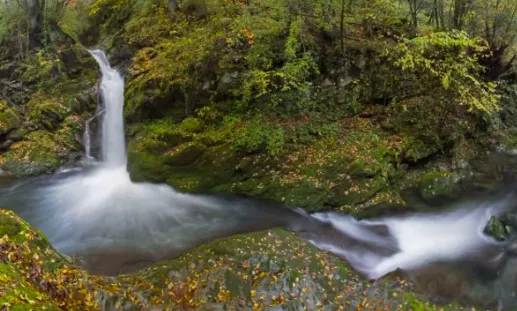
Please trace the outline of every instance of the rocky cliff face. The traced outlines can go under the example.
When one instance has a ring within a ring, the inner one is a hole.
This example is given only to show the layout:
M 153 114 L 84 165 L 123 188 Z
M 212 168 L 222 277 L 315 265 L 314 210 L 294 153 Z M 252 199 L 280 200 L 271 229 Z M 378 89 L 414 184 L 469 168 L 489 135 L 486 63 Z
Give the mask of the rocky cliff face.
M 12 56 L 8 55 L 3 58 L 2 73 L 0 80 L 0 153 L 0 167 L 7 173 L 17 176 L 31 176 L 50 173 L 59 167 L 77 158 L 82 150 L 81 142 L 84 120 L 95 110 L 96 104 L 95 82 L 96 70 L 87 52 L 74 43 L 66 42 L 66 44 L 53 46 L 54 51 L 44 56 L 41 51 L 33 51 L 33 55 L 21 61 L 17 60 L 19 55 Z M 62 49 L 66 51 L 57 53 Z

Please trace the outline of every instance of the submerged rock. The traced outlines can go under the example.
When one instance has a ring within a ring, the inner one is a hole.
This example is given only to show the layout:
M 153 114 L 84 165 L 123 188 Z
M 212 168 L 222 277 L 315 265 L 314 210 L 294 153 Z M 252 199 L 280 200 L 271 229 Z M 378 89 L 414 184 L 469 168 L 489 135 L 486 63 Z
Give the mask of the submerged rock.
M 493 237 L 497 240 L 499 241 L 503 241 L 507 239 L 508 237 L 506 229 L 502 222 L 494 216 L 492 216 L 484 230 L 485 233 Z
M 514 236 L 517 231 L 517 215 L 513 213 L 508 213 L 500 217 L 492 216 L 489 221 L 489 222 L 484 229 L 484 233 L 494 238 L 499 241 L 507 241 L 510 237 Z

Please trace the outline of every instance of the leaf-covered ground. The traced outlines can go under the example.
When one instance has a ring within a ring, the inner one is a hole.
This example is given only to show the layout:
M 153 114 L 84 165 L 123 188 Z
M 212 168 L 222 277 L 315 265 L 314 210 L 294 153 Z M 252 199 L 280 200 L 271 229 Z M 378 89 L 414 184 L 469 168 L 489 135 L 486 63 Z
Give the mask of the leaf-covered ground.
M 345 263 L 332 255 L 318 250 L 284 230 L 280 229 L 233 237 L 202 246 L 179 258 L 159 263 L 135 274 L 116 277 L 93 276 L 80 269 L 69 258 L 59 254 L 52 248 L 43 236 L 10 211 L 0 210 L 0 281 L 0 310 L 7 310 L 332 310 L 463 310 L 459 306 L 453 305 L 436 307 L 422 302 L 423 297 L 411 293 L 411 284 L 395 276 L 375 282 L 362 281 Z

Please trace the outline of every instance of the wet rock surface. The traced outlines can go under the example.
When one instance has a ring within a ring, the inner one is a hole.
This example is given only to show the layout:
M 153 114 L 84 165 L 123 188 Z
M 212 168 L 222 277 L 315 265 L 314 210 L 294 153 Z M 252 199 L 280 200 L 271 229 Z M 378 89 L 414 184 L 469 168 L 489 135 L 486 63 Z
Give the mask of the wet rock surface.
M 34 230 L 11 212 L 0 211 L 0 276 L 0 306 L 25 309 L 70 310 L 161 310 L 165 309 L 198 310 L 260 310 L 264 309 L 277 310 L 309 309 L 330 310 L 403 310 L 419 308 L 450 310 L 464 310 L 456 304 L 438 306 L 422 302 L 422 296 L 411 292 L 413 284 L 395 275 L 373 283 L 363 280 L 349 269 L 346 263 L 332 255 L 318 250 L 286 231 L 279 229 L 237 236 L 213 242 L 198 248 L 179 258 L 162 262 L 134 274 L 115 277 L 91 276 L 79 268 L 68 258 L 57 253 L 39 232 Z

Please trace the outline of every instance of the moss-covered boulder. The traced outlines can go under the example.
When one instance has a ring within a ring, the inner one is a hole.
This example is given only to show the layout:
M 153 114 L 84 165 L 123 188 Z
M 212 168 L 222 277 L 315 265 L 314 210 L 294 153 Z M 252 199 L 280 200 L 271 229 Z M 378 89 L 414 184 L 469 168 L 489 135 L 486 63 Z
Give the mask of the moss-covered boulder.
M 52 131 L 56 130 L 69 112 L 69 109 L 63 105 L 59 99 L 50 97 L 34 96 L 26 105 L 27 113 L 29 121 L 35 124 L 42 129 Z
M 206 148 L 206 147 L 200 144 L 192 143 L 187 143 L 180 146 L 174 149 L 166 155 L 165 163 L 174 166 L 181 166 L 191 164 L 196 161 L 200 157 L 201 157 Z
M 311 210 L 316 210 L 331 206 L 336 207 L 366 202 L 389 187 L 395 172 L 393 163 L 400 148 L 396 136 L 387 135 L 368 119 L 358 118 L 348 118 L 333 124 L 309 125 L 306 120 L 300 120 L 299 131 L 287 128 L 277 120 L 262 120 L 258 123 L 256 118 L 244 119 L 234 116 L 217 125 L 206 126 L 197 118 L 187 118 L 182 121 L 160 120 L 132 126 L 132 137 L 129 144 L 129 170 L 134 178 L 169 183 L 185 191 L 206 192 L 229 191 L 273 199 Z M 350 129 L 350 124 L 361 124 L 364 128 L 355 125 Z
M 484 233 L 490 236 L 499 241 L 503 241 L 508 240 L 510 237 L 514 239 L 517 232 L 517 215 L 514 213 L 508 213 L 499 217 L 493 216 L 491 217 L 489 222 L 484 229 Z
M 484 230 L 485 233 L 493 237 L 497 240 L 499 241 L 503 241 L 507 239 L 508 237 L 506 229 L 502 222 L 494 216 L 493 215 L 490 219 L 489 223 L 487 225 Z
M 77 116 L 72 116 L 60 124 L 60 128 L 53 132 L 43 130 L 33 131 L 20 140 L 12 144 L 8 151 L 0 155 L 0 167 L 5 170 L 16 176 L 31 176 L 51 173 L 70 159 L 71 152 L 80 150 L 81 146 L 79 142 L 75 139 L 75 134 L 82 125 Z
M 30 227 L 28 224 L 11 212 L 0 209 L 0 309 L 13 310 L 99 310 L 94 292 L 96 288 L 95 283 L 99 279 L 91 278 L 83 271 L 75 267 L 67 257 L 61 255 L 52 248 L 44 236 Z
M 14 108 L 9 106 L 6 101 L 2 99 L 0 102 L 0 135 L 5 134 L 12 130 L 21 127 L 21 122 L 20 113 Z
M 362 280 L 348 268 L 345 262 L 306 243 L 290 233 L 280 229 L 237 236 L 213 242 L 198 248 L 179 258 L 162 262 L 134 274 L 115 277 L 92 276 L 80 269 L 67 258 L 54 250 L 45 238 L 12 212 L 0 210 L 0 303 L 0 307 L 12 310 L 289 310 L 297 309 L 310 310 L 407 310 L 436 310 L 438 306 L 424 302 L 421 295 L 411 293 L 411 283 L 396 277 L 389 277 L 374 283 Z M 457 305 L 443 305 L 440 310 L 467 310 Z

